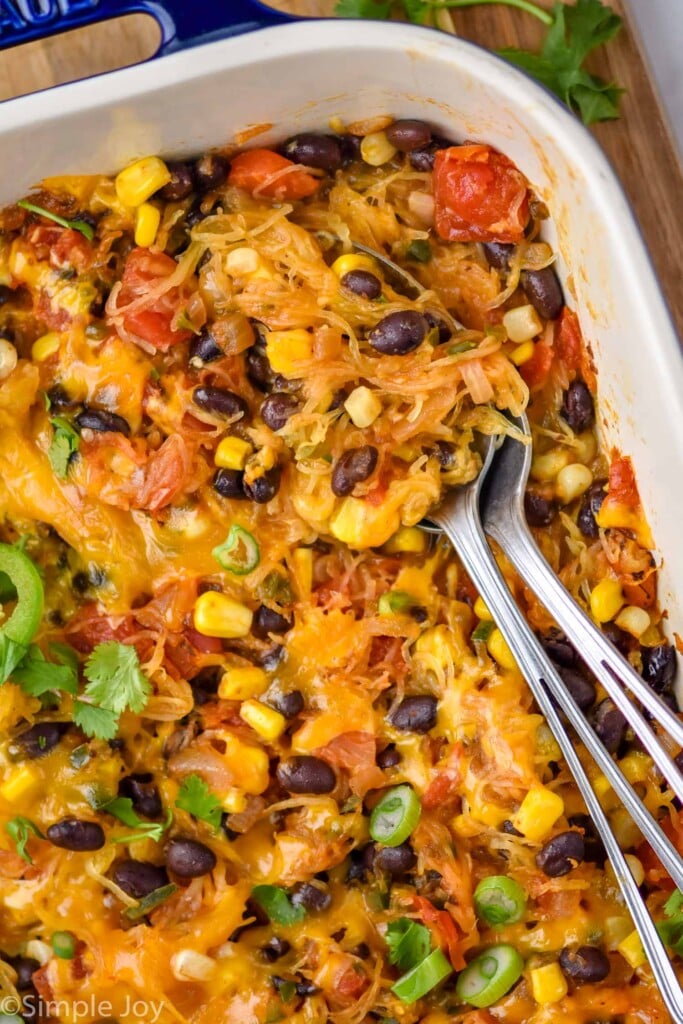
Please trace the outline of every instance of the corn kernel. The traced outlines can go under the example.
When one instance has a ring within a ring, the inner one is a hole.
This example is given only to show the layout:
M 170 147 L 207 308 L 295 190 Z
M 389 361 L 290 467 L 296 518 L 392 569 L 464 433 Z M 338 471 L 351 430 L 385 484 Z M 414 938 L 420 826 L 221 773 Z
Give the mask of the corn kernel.
M 508 819 L 509 815 L 509 809 L 496 804 L 488 800 L 472 803 L 469 809 L 472 816 L 475 820 L 490 828 L 499 829 L 504 821 Z
M 643 883 L 645 879 L 645 871 L 642 863 L 639 858 L 632 854 L 626 853 L 625 858 L 626 862 L 636 883 L 636 885 L 640 887 Z
M 294 550 L 291 556 L 292 567 L 298 594 L 304 600 L 310 598 L 313 582 L 313 552 L 311 548 L 305 548 L 301 547 Z
M 138 207 L 171 180 L 171 174 L 165 163 L 159 158 L 155 156 L 140 159 L 124 169 L 117 176 L 115 180 L 115 187 L 117 196 L 120 202 L 129 207 Z
M 240 638 L 248 635 L 250 631 L 253 617 L 252 611 L 246 606 L 224 594 L 214 591 L 207 591 L 198 597 L 194 607 L 194 626 L 201 635 L 231 639 Z
M 493 616 L 482 598 L 479 596 L 474 603 L 473 610 L 478 619 L 485 621 L 493 621 Z
M 270 779 L 269 772 L 269 757 L 263 748 L 242 742 L 233 733 L 225 732 L 220 736 L 225 746 L 225 751 L 223 755 L 227 768 L 232 774 L 235 787 L 250 795 L 258 795 L 264 792 L 268 787 Z
M 284 716 L 279 712 L 255 700 L 247 700 L 241 705 L 240 716 L 264 741 L 272 741 L 276 739 L 284 732 L 287 722 Z
M 609 579 L 603 579 L 592 589 L 590 596 L 590 610 L 595 620 L 600 624 L 614 619 L 624 604 L 624 597 L 621 585 L 617 580 Z
M 349 395 L 344 404 L 345 409 L 355 426 L 361 429 L 367 428 L 375 421 L 382 411 L 382 403 L 375 393 L 365 386 L 361 385 L 353 390 Z
M 332 263 L 331 269 L 336 276 L 340 279 L 351 271 L 358 270 L 363 270 L 377 273 L 377 262 L 370 255 L 359 253 L 348 253 L 340 256 Z
M 4 380 L 13 372 L 17 365 L 18 360 L 18 356 L 16 348 L 10 341 L 5 338 L 0 338 L 0 380 Z
M 216 450 L 214 461 L 217 467 L 235 470 L 243 470 L 249 457 L 253 451 L 252 445 L 247 441 L 235 436 L 227 436 L 221 440 Z
M 303 328 L 283 331 L 270 332 L 266 333 L 266 354 L 269 362 L 274 372 L 293 378 L 299 372 L 297 364 L 303 360 L 311 360 L 313 353 L 313 336 Z
M 461 653 L 454 642 L 452 633 L 444 623 L 440 625 L 428 628 L 419 636 L 414 645 L 414 650 L 417 655 L 424 656 L 434 660 L 439 667 L 446 671 L 455 666 L 461 664 L 462 658 Z
M 532 991 L 535 1001 L 540 1004 L 548 1004 L 557 1002 L 564 998 L 568 991 L 567 981 L 558 963 L 554 962 L 530 970 L 530 976 Z
M 562 468 L 556 478 L 555 487 L 556 493 L 562 504 L 568 504 L 585 493 L 593 482 L 593 475 L 589 468 L 579 463 L 572 463 Z
M 616 794 L 612 788 L 611 784 L 604 774 L 599 774 L 593 781 L 593 788 L 604 810 L 608 810 L 617 806 L 619 802 Z
M 618 951 L 627 962 L 634 970 L 641 966 L 646 962 L 647 958 L 643 948 L 641 939 L 637 930 L 633 930 L 626 938 L 621 941 L 617 947 Z
M 558 794 L 542 786 L 537 786 L 528 791 L 513 820 L 514 827 L 531 841 L 538 842 L 545 838 L 564 811 L 564 802 Z
M 37 961 L 42 966 L 46 964 L 53 956 L 53 951 L 51 946 L 47 943 L 41 940 L 36 939 L 32 939 L 26 944 L 25 955 L 28 957 Z
M 517 344 L 525 343 L 540 334 L 543 328 L 542 323 L 533 305 L 527 304 L 508 311 L 503 317 L 502 323 L 506 330 L 509 339 Z
M 572 450 L 577 461 L 586 464 L 592 462 L 597 453 L 597 440 L 593 430 L 588 430 L 575 436 Z
M 390 539 L 384 546 L 385 551 L 390 554 L 405 553 L 414 553 L 419 554 L 424 553 L 427 549 L 429 541 L 427 534 L 417 526 L 412 527 L 401 527 Z
M 245 700 L 261 696 L 268 687 L 268 677 L 264 670 L 256 666 L 236 666 L 226 670 L 220 681 L 218 689 L 218 698 L 225 700 Z
M 223 810 L 230 814 L 236 814 L 241 813 L 246 810 L 247 804 L 246 795 L 240 790 L 236 788 L 232 788 L 223 795 L 221 802 Z
M 632 924 L 631 919 L 627 916 L 612 916 L 605 919 L 603 927 L 603 940 L 605 947 L 609 950 L 613 950 L 617 948 L 620 942 L 624 940 L 632 931 Z
M 244 246 L 230 251 L 226 256 L 225 261 L 225 269 L 228 274 L 234 277 L 246 277 L 251 275 L 259 269 L 260 258 L 258 253 L 255 249 Z
M 396 531 L 400 522 L 398 511 L 381 506 L 373 505 L 366 501 L 349 496 L 343 499 L 338 510 L 330 520 L 329 530 L 336 539 L 356 549 L 382 546 Z
M 521 366 L 528 361 L 534 356 L 535 348 L 534 342 L 530 340 L 517 346 L 509 355 L 510 361 L 517 366 Z
M 632 751 L 619 760 L 618 764 L 623 774 L 631 784 L 642 783 L 647 781 L 650 772 L 653 766 L 653 762 L 651 757 L 642 751 Z
M 628 812 L 622 807 L 617 807 L 610 813 L 609 818 L 610 826 L 621 849 L 626 850 L 630 849 L 638 845 L 641 841 L 642 837 L 640 831 Z
M 35 794 L 43 786 L 42 775 L 34 766 L 26 764 L 12 769 L 0 786 L 0 796 L 10 803 L 26 799 Z
M 137 208 L 136 217 L 135 233 L 134 237 L 136 245 L 148 248 L 153 245 L 156 239 L 161 217 L 160 209 L 155 205 L 148 202 L 144 202 Z
M 57 332 L 52 331 L 43 335 L 34 342 L 31 351 L 32 359 L 37 362 L 43 362 L 59 351 L 61 343 L 61 335 Z
M 621 629 L 638 639 L 642 636 L 650 626 L 651 622 L 650 616 L 646 610 L 635 606 L 626 606 L 620 611 L 615 620 L 616 625 Z
M 572 455 L 564 448 L 556 448 L 544 454 L 534 457 L 531 466 L 531 475 L 533 479 L 539 482 L 550 482 L 554 480 L 562 469 L 569 464 Z
M 206 981 L 212 977 L 216 967 L 216 962 L 212 958 L 191 949 L 182 949 L 172 955 L 170 961 L 172 973 L 177 980 L 186 982 L 199 981 Z
M 490 634 L 487 641 L 487 648 L 492 658 L 497 662 L 500 667 L 510 670 L 516 669 L 517 665 L 514 656 L 500 630 L 496 628 Z
M 377 131 L 367 135 L 362 139 L 360 149 L 362 159 L 371 166 L 376 167 L 381 166 L 391 160 L 396 154 L 397 150 L 391 143 L 384 131 Z

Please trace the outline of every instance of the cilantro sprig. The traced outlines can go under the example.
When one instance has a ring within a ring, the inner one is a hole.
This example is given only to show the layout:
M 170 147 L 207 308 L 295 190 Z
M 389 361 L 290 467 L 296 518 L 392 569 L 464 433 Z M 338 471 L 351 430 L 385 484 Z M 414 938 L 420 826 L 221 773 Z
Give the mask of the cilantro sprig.
M 128 827 L 136 830 L 134 833 L 111 839 L 112 843 L 128 843 L 143 839 L 148 839 L 159 842 L 165 831 L 171 826 L 173 819 L 172 813 L 168 811 L 163 821 L 159 822 L 146 821 L 138 816 L 134 809 L 132 800 L 127 797 L 114 797 L 97 804 L 97 809 L 112 815 Z
M 53 437 L 48 452 L 48 457 L 52 468 L 57 476 L 63 479 L 67 478 L 69 466 L 72 458 L 79 449 L 80 435 L 68 421 L 62 417 L 54 417 L 50 420 L 53 430 Z
M 29 818 L 22 816 L 17 816 L 6 823 L 5 829 L 15 844 L 17 854 L 29 864 L 33 864 L 33 860 L 25 848 L 29 838 L 33 835 L 39 838 L 45 838 L 40 830 Z
M 197 774 L 191 774 L 184 779 L 179 791 L 176 801 L 176 805 L 179 809 L 184 810 L 196 818 L 205 821 L 216 830 L 220 828 L 222 813 L 220 801 L 211 791 L 206 782 Z
M 619 116 L 618 103 L 623 90 L 584 69 L 584 61 L 593 50 L 614 38 L 621 28 L 622 20 L 611 8 L 600 0 L 576 0 L 575 5 L 557 1 L 550 12 L 530 0 L 394 0 L 339 0 L 334 11 L 341 17 L 388 19 L 396 8 L 416 24 L 426 24 L 437 10 L 460 8 L 490 4 L 512 7 L 533 15 L 549 28 L 540 53 L 514 48 L 505 48 L 498 53 L 534 77 L 554 93 L 587 124 L 614 119 Z
M 409 970 L 424 960 L 431 950 L 431 935 L 428 928 L 413 920 L 403 917 L 389 923 L 386 934 L 385 939 L 389 952 L 388 957 L 390 963 L 396 965 L 400 970 L 405 971 Z
M 656 927 L 662 941 L 677 955 L 683 955 L 683 892 L 675 890 L 664 905 L 665 920 L 659 922 Z
M 85 221 L 77 219 L 73 220 L 68 220 L 44 208 L 32 203 L 27 200 L 21 200 L 16 204 L 28 211 L 39 215 L 63 227 L 72 229 L 81 233 L 88 241 L 92 241 L 94 237 L 94 230 L 91 224 Z
M 75 701 L 73 718 L 75 723 L 88 735 L 105 740 L 112 739 L 116 734 L 120 715 L 127 710 L 139 713 L 144 709 L 151 693 L 151 685 L 141 669 L 137 652 L 133 646 L 111 641 L 97 645 L 85 664 L 84 673 L 87 681 L 82 697 Z

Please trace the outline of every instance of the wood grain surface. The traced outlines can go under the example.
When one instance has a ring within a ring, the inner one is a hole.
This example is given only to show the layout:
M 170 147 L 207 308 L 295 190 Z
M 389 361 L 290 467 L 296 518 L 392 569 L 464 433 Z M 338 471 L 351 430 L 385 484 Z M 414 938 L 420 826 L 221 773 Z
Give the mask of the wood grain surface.
M 622 101 L 622 117 L 617 121 L 594 126 L 593 131 L 609 157 L 631 199 L 679 331 L 683 337 L 683 290 L 679 284 L 683 263 L 683 173 L 660 106 L 659 99 L 628 21 L 618 38 L 593 56 L 591 69 L 627 89 Z M 140 61 L 156 51 L 159 35 L 156 23 L 149 17 L 138 15 L 77 31 L 0 54 L 0 100 Z M 537 48 L 544 30 L 539 21 L 517 10 L 508 7 L 486 6 L 453 11 L 451 20 L 458 34 L 495 48 L 506 46 Z M 306 16 L 331 15 L 335 0 L 272 0 L 275 7 Z M 611 0 L 613 8 L 624 14 L 622 0 Z

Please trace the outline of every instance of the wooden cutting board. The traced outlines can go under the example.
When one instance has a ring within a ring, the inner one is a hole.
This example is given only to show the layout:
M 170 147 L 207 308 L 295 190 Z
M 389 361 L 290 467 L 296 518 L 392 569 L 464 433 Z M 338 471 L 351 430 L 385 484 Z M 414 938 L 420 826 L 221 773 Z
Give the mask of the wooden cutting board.
M 683 173 L 661 109 L 659 98 L 628 20 L 619 37 L 592 57 L 591 70 L 625 87 L 620 120 L 594 126 L 593 131 L 610 158 L 633 204 L 679 331 L 683 338 L 683 289 L 679 286 L 683 265 Z M 148 16 L 136 15 L 0 54 L 0 100 L 145 59 L 157 48 L 159 35 L 156 23 Z M 495 48 L 515 46 L 537 49 L 544 29 L 538 20 L 515 9 L 492 5 L 453 11 L 452 21 L 458 34 Z M 330 15 L 336 0 L 272 0 L 273 5 L 289 12 L 309 16 Z M 612 8 L 625 15 L 623 0 L 611 0 Z

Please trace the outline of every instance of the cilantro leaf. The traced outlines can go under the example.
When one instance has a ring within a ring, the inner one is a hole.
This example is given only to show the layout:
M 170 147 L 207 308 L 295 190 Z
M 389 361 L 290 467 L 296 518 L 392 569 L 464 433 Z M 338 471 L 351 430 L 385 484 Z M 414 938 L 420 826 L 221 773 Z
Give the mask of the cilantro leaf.
M 26 850 L 26 845 L 28 840 L 32 834 L 40 838 L 44 838 L 43 834 L 31 820 L 22 816 L 17 816 L 8 822 L 5 827 L 7 832 L 16 845 L 16 851 L 19 856 L 25 860 L 28 864 L 32 864 L 33 860 Z
M 219 829 L 221 822 L 222 810 L 220 802 L 210 789 L 206 782 L 198 774 L 191 774 L 184 779 L 178 794 L 175 806 L 186 811 L 196 818 L 207 822 L 215 829 Z
M 664 911 L 666 915 L 666 919 L 657 923 L 656 927 L 662 941 L 676 954 L 683 955 L 683 892 L 675 890 L 664 905 Z
M 39 697 L 50 691 L 59 690 L 73 694 L 77 693 L 78 678 L 72 667 L 64 664 L 58 665 L 47 661 L 38 645 L 31 645 L 21 662 L 12 673 L 12 681 L 19 684 L 24 692 L 31 696 Z
M 409 970 L 424 960 L 431 950 L 431 935 L 428 928 L 417 922 L 407 918 L 399 918 L 388 925 L 385 940 L 389 949 L 389 961 L 403 971 Z
M 136 907 L 128 907 L 124 913 L 127 918 L 132 921 L 136 921 L 143 917 L 162 903 L 177 891 L 177 885 L 170 883 L 162 887 L 153 891 L 141 899 Z
M 61 479 L 67 479 L 69 465 L 73 455 L 79 450 L 80 437 L 78 433 L 67 420 L 61 417 L 55 417 L 50 420 L 54 432 L 52 441 L 48 452 L 48 457 L 53 470 Z
M 335 8 L 335 12 L 339 17 L 354 18 L 365 18 L 370 19 L 385 20 L 389 18 L 393 5 L 393 0 L 339 0 Z
M 58 224 L 63 227 L 75 230 L 83 234 L 86 239 L 90 241 L 94 238 L 94 230 L 91 224 L 85 221 L 77 219 L 73 220 L 68 220 L 54 213 L 27 200 L 21 200 L 16 204 L 28 211 L 37 214 Z
M 285 890 L 276 886 L 265 884 L 256 886 L 252 890 L 251 896 L 263 909 L 273 923 L 289 926 L 302 921 L 306 915 L 303 906 L 293 904 Z
M 126 843 L 141 839 L 151 839 L 157 843 L 171 824 L 173 819 L 170 810 L 162 822 L 151 822 L 140 818 L 134 810 L 132 799 L 125 797 L 115 797 L 98 803 L 97 808 L 110 814 L 129 827 L 137 830 L 135 834 L 111 839 L 115 843 Z
M 85 694 L 91 701 L 116 714 L 120 714 L 127 709 L 140 713 L 144 708 L 151 692 L 151 685 L 141 669 L 137 652 L 135 647 L 111 641 L 97 645 L 85 663 L 84 674 L 88 682 L 85 689 Z
M 23 645 L 11 639 L 3 632 L 0 635 L 0 683 L 6 682 L 23 659 L 27 652 L 27 648 Z
M 49 646 L 50 651 L 54 656 L 57 662 L 61 665 L 68 666 L 77 676 L 79 669 L 79 660 L 76 651 L 71 647 L 66 644 L 55 642 L 51 642 Z
M 74 702 L 73 715 L 73 721 L 87 736 L 105 740 L 113 739 L 116 735 L 118 727 L 118 715 L 108 709 L 99 707 L 78 699 Z

